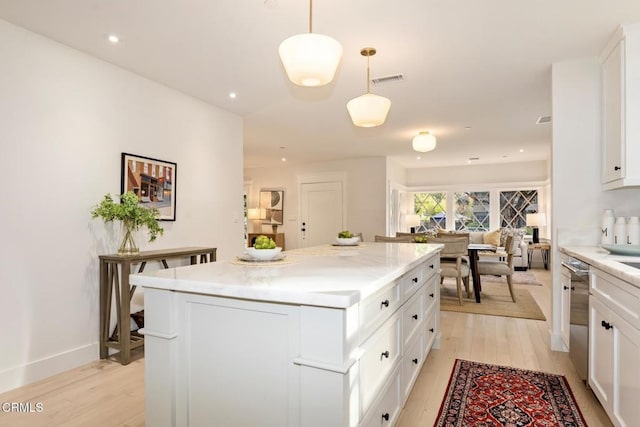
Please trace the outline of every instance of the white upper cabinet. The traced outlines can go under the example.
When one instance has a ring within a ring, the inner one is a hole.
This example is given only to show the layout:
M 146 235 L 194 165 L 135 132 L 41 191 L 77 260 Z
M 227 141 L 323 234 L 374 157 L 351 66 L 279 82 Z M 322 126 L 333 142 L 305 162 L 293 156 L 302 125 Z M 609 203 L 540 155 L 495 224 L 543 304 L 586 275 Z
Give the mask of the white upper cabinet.
M 603 116 L 602 136 L 603 140 L 602 161 L 602 181 L 605 189 L 612 189 L 633 186 L 640 186 L 640 30 L 640 24 L 621 26 L 602 53 L 602 94 Z

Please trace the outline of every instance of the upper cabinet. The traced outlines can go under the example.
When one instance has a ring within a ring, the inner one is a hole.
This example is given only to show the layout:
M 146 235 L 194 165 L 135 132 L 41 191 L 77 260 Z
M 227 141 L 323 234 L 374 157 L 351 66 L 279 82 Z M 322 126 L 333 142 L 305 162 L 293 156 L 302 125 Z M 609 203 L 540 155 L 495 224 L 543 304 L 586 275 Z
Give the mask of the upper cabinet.
M 621 26 L 603 52 L 602 59 L 603 145 L 602 160 L 602 181 L 605 190 L 633 186 L 640 186 L 640 119 L 640 66 L 640 24 Z

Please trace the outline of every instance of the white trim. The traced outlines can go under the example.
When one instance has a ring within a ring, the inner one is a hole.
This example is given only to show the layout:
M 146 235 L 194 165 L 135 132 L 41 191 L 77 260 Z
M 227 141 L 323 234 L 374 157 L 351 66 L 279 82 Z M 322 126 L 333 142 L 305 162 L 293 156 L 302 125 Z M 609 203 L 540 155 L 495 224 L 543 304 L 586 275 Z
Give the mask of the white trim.
M 543 181 L 520 182 L 514 183 L 488 183 L 484 184 L 480 183 L 447 185 L 429 186 L 417 186 L 405 187 L 406 191 L 411 192 L 435 192 L 458 191 L 473 191 L 506 190 L 538 189 L 547 187 L 551 184 L 549 180 Z
M 86 345 L 67 351 L 42 358 L 29 363 L 13 367 L 4 371 L 0 372 L 0 394 L 8 391 L 74 368 L 88 363 L 98 359 L 99 355 L 99 351 L 98 342 Z

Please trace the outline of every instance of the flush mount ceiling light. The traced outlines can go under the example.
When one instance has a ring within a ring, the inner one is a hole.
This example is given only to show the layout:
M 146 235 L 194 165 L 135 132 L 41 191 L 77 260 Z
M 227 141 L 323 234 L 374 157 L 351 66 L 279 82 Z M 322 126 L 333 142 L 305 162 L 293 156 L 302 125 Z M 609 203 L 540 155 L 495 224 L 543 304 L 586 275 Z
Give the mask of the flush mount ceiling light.
M 427 152 L 432 150 L 436 148 L 436 137 L 428 132 L 423 131 L 414 137 L 412 141 L 412 147 L 415 151 L 420 152 Z
M 361 127 L 374 127 L 383 124 L 390 109 L 391 101 L 387 98 L 370 93 L 370 57 L 376 54 L 375 48 L 368 47 L 361 50 L 360 54 L 367 57 L 367 93 L 351 100 L 347 104 L 347 108 L 354 125 Z
M 312 0 L 309 0 L 309 33 L 295 35 L 284 40 L 279 47 L 279 54 L 288 77 L 296 85 L 312 87 L 325 85 L 332 81 L 342 55 L 342 47 L 339 42 L 329 36 L 312 33 Z

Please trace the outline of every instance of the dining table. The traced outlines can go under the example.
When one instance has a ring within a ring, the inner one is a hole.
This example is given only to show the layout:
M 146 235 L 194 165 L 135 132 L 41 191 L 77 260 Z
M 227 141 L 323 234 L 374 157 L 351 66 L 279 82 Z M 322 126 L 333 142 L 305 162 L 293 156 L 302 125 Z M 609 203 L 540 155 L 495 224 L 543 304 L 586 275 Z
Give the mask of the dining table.
M 497 252 L 497 247 L 490 244 L 470 243 L 468 246 L 468 251 L 470 267 L 473 284 L 474 294 L 476 303 L 481 303 L 480 291 L 481 293 L 481 284 L 480 275 L 477 267 L 479 256 L 479 252 Z

